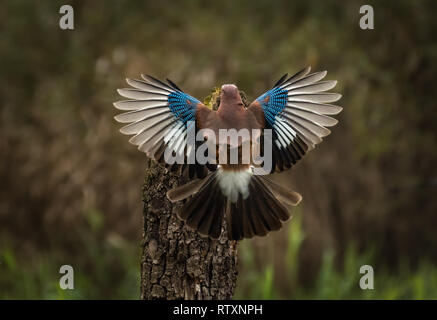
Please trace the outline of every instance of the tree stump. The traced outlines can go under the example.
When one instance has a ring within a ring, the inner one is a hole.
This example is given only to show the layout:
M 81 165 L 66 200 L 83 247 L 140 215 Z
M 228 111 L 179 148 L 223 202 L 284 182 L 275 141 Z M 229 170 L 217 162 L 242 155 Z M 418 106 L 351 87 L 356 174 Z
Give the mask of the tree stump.
M 200 236 L 197 232 L 186 227 L 183 222 L 178 219 L 176 213 L 180 205 L 172 204 L 166 197 L 166 192 L 170 189 L 186 182 L 185 179 L 168 171 L 167 169 L 153 161 L 149 160 L 143 191 L 144 210 L 143 215 L 144 221 L 142 241 L 141 280 L 141 299 L 175 299 L 196 300 L 219 299 L 231 299 L 234 292 L 237 276 L 237 241 L 228 241 L 225 229 L 218 240 L 214 240 Z

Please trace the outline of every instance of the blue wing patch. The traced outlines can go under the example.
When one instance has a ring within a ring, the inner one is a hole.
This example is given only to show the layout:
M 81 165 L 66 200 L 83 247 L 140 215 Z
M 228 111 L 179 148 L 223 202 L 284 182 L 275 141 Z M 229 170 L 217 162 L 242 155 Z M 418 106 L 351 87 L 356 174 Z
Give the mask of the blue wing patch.
M 196 108 L 200 101 L 193 97 L 183 92 L 179 91 L 174 91 L 168 95 L 168 104 L 171 111 L 176 118 L 180 119 L 186 126 L 188 121 L 194 121 L 195 119 Z
M 287 100 L 287 90 L 281 89 L 280 87 L 276 87 L 266 92 L 257 99 L 257 100 L 261 105 L 263 109 L 267 122 L 272 126 L 274 125 L 276 120 L 278 116 L 283 110 L 286 106 Z

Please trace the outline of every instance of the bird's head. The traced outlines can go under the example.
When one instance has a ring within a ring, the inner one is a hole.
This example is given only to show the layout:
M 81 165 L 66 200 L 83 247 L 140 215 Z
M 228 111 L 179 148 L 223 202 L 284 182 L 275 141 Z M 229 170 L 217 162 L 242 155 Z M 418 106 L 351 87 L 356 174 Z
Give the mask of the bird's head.
M 221 86 L 220 99 L 221 104 L 225 103 L 228 104 L 237 105 L 242 107 L 244 105 L 242 100 L 238 89 L 236 85 L 232 84 L 225 84 Z

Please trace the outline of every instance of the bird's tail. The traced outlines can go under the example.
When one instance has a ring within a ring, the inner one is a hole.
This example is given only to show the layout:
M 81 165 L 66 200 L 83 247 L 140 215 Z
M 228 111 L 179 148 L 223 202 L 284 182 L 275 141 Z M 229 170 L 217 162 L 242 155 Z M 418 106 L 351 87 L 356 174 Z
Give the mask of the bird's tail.
M 169 191 L 166 196 L 173 202 L 188 199 L 184 204 L 178 214 L 179 218 L 185 221 L 187 225 L 196 230 L 203 235 L 216 239 L 221 235 L 223 220 L 226 216 L 228 238 L 232 240 L 239 240 L 256 236 L 264 236 L 270 231 L 280 229 L 283 222 L 290 218 L 290 214 L 285 205 L 297 205 L 302 197 L 297 193 L 283 188 L 265 177 L 251 174 L 247 181 L 228 179 L 224 185 L 220 170 L 209 174 L 206 178 L 195 180 Z M 237 191 L 233 192 L 229 183 L 233 183 Z

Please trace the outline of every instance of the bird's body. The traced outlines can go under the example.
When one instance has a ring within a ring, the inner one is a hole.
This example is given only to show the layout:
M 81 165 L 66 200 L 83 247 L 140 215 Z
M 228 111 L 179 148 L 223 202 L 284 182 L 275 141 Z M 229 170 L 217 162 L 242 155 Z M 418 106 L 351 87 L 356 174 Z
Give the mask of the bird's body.
M 338 100 L 341 95 L 323 92 L 335 87 L 336 81 L 320 81 L 327 72 L 309 74 L 310 69 L 306 68 L 289 78 L 282 77 L 273 88 L 259 97 L 246 108 L 236 86 L 232 84 L 222 85 L 220 95 L 220 103 L 216 112 L 182 91 L 171 81 L 167 84 L 149 76 L 143 76 L 143 80 L 127 80 L 134 89 L 119 89 L 120 95 L 132 99 L 114 103 L 118 109 L 130 111 L 116 116 L 117 121 L 131 123 L 121 129 L 122 134 L 136 134 L 130 141 L 149 156 L 194 179 L 187 184 L 169 191 L 167 195 L 172 202 L 186 200 L 178 216 L 202 234 L 217 238 L 221 235 L 223 217 L 227 219 L 228 237 L 235 240 L 266 235 L 269 231 L 279 229 L 290 216 L 285 205 L 297 205 L 301 199 L 300 194 L 288 190 L 257 174 L 256 168 L 261 166 L 254 158 L 252 150 L 271 144 L 271 153 L 263 154 L 264 163 L 269 156 L 271 167 L 263 172 L 270 173 L 290 168 L 330 132 L 324 127 L 335 125 L 338 121 L 326 115 L 339 113 L 342 108 L 326 103 Z M 199 159 L 199 152 L 206 145 L 212 146 L 214 158 L 208 153 L 207 161 Z M 200 133 L 204 140 L 190 144 L 189 130 Z M 169 164 L 169 154 L 165 151 L 170 151 L 171 155 L 179 155 L 185 162 Z M 237 158 L 231 155 L 221 158 L 223 152 L 237 151 Z M 272 135 L 266 135 L 266 129 L 271 129 Z M 195 157 L 195 163 L 187 161 Z

